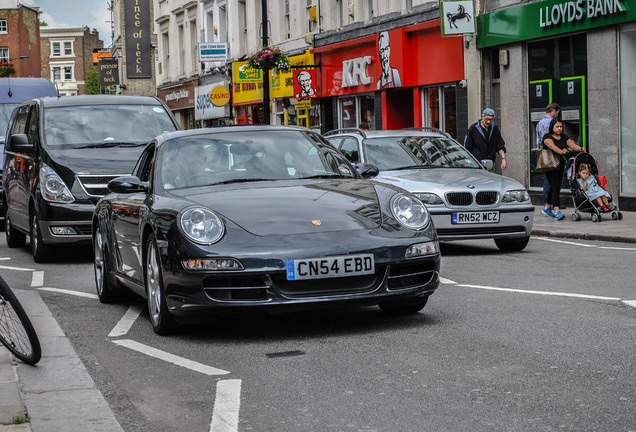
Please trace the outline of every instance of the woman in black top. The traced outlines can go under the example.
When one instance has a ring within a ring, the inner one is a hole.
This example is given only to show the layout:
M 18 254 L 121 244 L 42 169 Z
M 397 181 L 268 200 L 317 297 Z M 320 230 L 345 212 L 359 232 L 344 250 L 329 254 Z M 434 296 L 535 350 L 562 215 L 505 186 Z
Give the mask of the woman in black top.
M 550 124 L 549 131 L 543 138 L 543 144 L 558 155 L 567 155 L 570 149 L 580 152 L 586 151 L 582 147 L 578 145 L 563 132 L 563 122 L 558 118 L 553 118 Z M 561 158 L 561 163 L 558 169 L 546 173 L 551 191 L 547 198 L 547 204 L 554 208 L 554 216 L 558 221 L 566 218 L 559 209 L 560 205 L 560 192 L 565 162 L 565 158 Z

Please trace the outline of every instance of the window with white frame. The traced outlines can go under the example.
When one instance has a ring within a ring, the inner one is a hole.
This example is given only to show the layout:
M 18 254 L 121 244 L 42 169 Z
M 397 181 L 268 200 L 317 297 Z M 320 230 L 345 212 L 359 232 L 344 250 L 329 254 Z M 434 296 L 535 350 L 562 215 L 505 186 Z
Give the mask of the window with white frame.
M 167 78 L 170 74 L 170 54 L 169 33 L 167 32 L 162 33 L 163 56 L 163 73 Z
M 51 57 L 68 57 L 73 56 L 73 41 L 51 41 Z
M 306 21 L 307 25 L 306 32 L 313 32 L 316 28 L 317 20 L 316 11 L 316 7 L 314 4 L 314 0 L 307 0 L 306 9 Z
M 184 28 L 183 24 L 178 26 L 178 34 L 179 52 L 178 71 L 178 75 L 183 75 L 185 66 L 185 47 L 184 32 Z
M 227 33 L 227 10 L 226 5 L 220 5 L 218 11 L 218 42 L 227 42 L 228 38 Z
M 197 27 L 196 20 L 192 20 L 189 24 L 191 49 L 191 68 L 193 72 L 198 70 L 197 64 L 198 60 L 198 48 L 197 31 Z
M 290 25 L 289 0 L 285 0 L 284 3 L 284 30 L 283 39 L 290 39 L 291 30 Z
M 71 65 L 56 65 L 51 67 L 51 74 L 53 82 L 66 81 L 74 81 L 74 67 Z
M 0 47 L 0 64 L 7 63 L 8 63 L 10 59 L 9 52 L 9 48 L 7 47 Z
M 7 19 L 0 19 L 0 34 L 7 34 L 8 32 L 8 26 Z
M 207 36 L 206 41 L 209 43 L 218 41 L 216 40 L 215 34 L 214 15 L 212 10 L 208 10 L 205 17 L 206 21 Z

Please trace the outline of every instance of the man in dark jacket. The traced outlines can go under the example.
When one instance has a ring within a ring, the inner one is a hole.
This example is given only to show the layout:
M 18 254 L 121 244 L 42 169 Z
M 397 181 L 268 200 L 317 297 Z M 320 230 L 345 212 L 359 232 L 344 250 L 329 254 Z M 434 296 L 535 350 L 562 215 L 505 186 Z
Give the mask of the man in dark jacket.
M 502 171 L 507 168 L 506 153 L 505 143 L 498 127 L 494 122 L 495 111 L 490 108 L 486 108 L 482 114 L 481 120 L 471 125 L 468 130 L 464 142 L 465 148 L 475 156 L 477 160 L 481 161 L 487 159 L 494 161 L 498 152 L 502 159 L 501 166 Z

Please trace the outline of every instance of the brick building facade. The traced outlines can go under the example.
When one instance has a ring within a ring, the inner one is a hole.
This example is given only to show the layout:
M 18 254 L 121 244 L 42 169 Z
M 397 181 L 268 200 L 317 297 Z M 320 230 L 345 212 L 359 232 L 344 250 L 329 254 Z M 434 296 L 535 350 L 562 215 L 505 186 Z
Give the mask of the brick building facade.
M 3 63 L 15 58 L 11 63 L 15 70 L 15 74 L 10 75 L 17 77 L 41 77 L 40 34 L 39 8 L 33 8 L 22 5 L 18 5 L 17 7 L 0 9 L 0 62 Z M 29 58 L 18 59 L 20 57 L 27 57 Z

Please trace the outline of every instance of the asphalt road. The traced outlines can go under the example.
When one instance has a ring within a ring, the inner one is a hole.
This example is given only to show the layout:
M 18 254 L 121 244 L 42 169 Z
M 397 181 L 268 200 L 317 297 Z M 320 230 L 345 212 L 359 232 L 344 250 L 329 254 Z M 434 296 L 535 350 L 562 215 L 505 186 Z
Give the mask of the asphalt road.
M 3 275 L 13 288 L 29 289 L 33 277 L 42 277 L 41 296 L 62 327 L 125 431 L 223 431 L 236 420 L 239 431 L 531 431 L 636 431 L 634 404 L 636 397 L 636 302 L 636 290 L 633 285 L 636 245 L 534 237 L 524 253 L 501 254 L 492 241 L 445 243 L 442 247 L 442 285 L 421 314 L 390 318 L 374 307 L 298 314 L 233 316 L 204 325 L 184 328 L 181 334 L 163 338 L 152 333 L 143 301 L 132 296 L 123 304 L 101 305 L 95 296 L 90 248 L 62 250 L 54 264 L 34 265 L 27 249 L 7 249 L 2 238 L 4 264 Z

